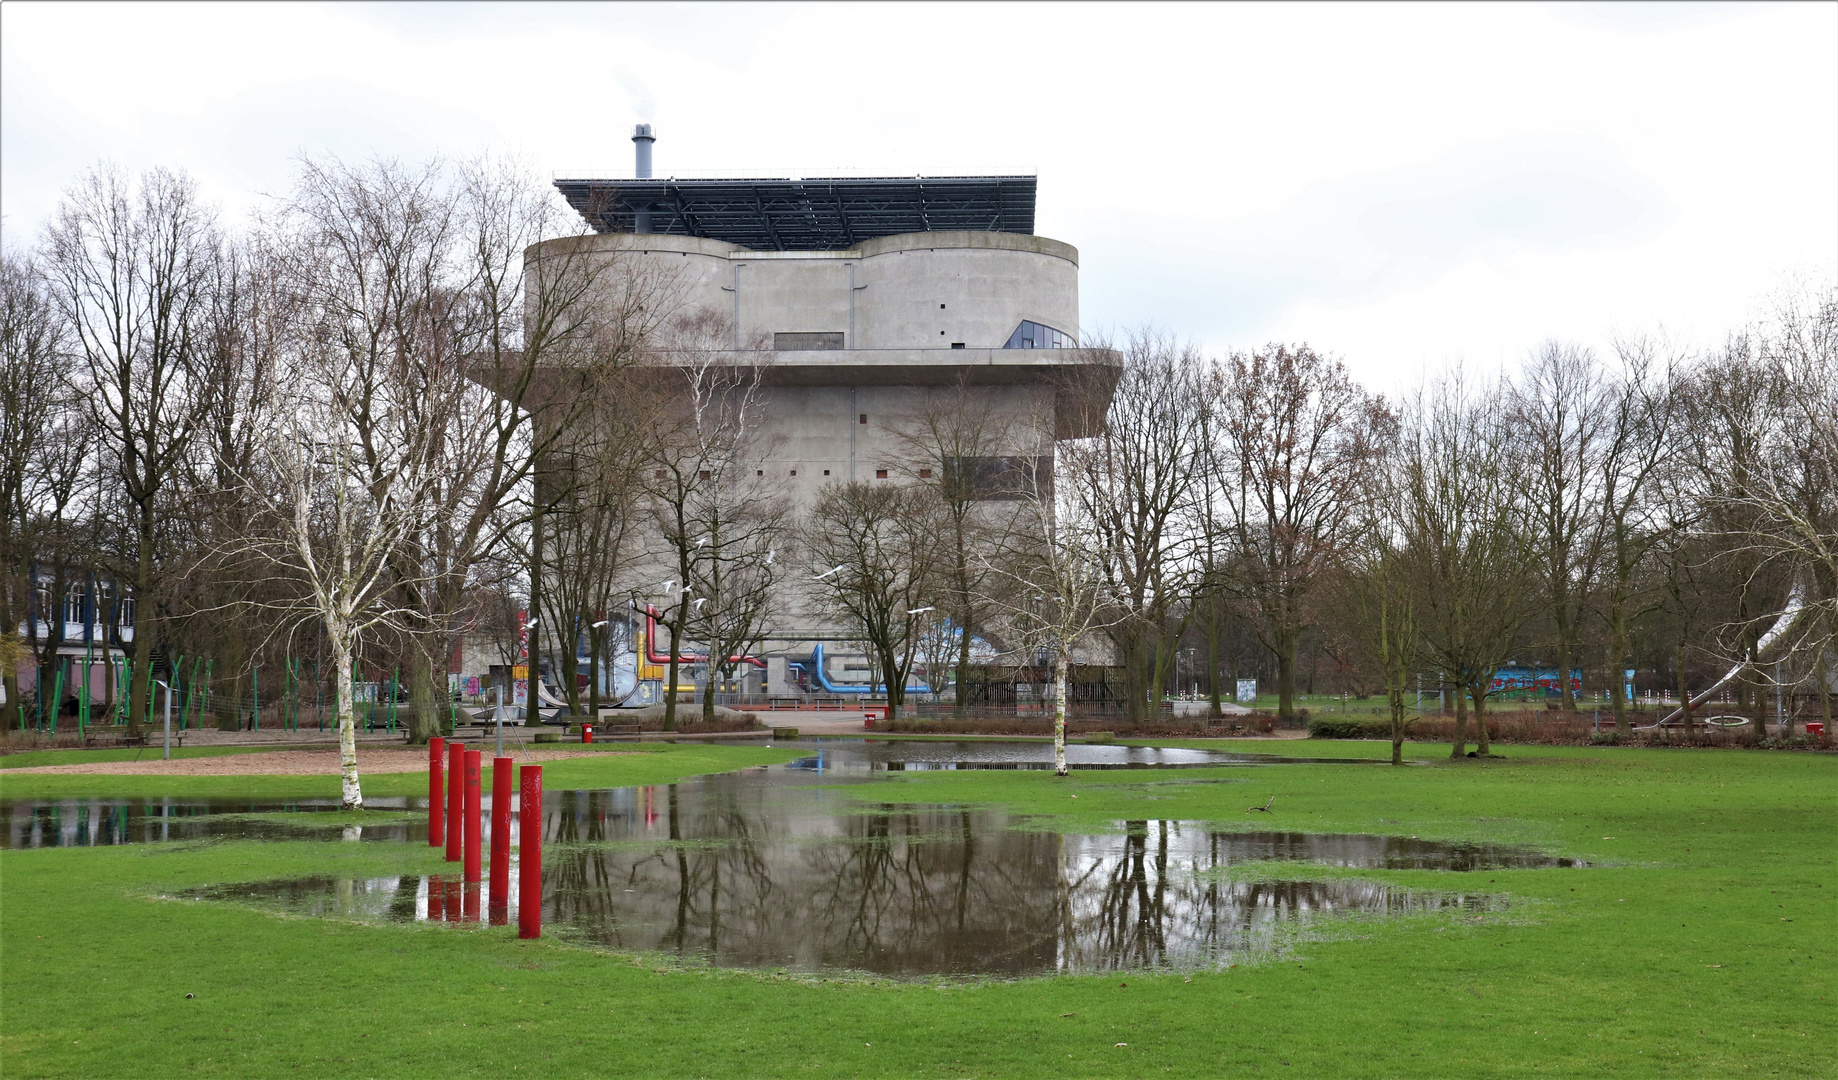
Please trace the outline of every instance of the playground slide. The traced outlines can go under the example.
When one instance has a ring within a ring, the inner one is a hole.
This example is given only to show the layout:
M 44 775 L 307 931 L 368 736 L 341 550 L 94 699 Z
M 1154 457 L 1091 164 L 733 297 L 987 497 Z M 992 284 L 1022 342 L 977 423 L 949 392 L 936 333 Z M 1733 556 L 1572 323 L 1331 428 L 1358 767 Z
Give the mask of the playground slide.
M 1754 654 L 1755 659 L 1741 661 L 1731 667 L 1725 675 L 1706 690 L 1690 699 L 1689 707 L 1695 709 L 1711 700 L 1714 695 L 1736 679 L 1751 666 L 1764 658 L 1769 649 L 1796 624 L 1804 610 L 1802 591 L 1797 581 L 1789 594 L 1785 609 L 1773 625 L 1758 640 Z M 1686 707 L 1681 706 L 1659 721 L 1656 726 L 1663 726 L 1683 717 Z
M 826 693 L 841 694 L 862 694 L 885 693 L 885 684 L 843 684 L 830 682 L 825 669 L 824 655 L 822 643 L 816 643 L 813 649 L 811 672 L 813 678 Z M 929 693 L 931 689 L 928 685 L 906 686 L 905 692 L 909 694 Z

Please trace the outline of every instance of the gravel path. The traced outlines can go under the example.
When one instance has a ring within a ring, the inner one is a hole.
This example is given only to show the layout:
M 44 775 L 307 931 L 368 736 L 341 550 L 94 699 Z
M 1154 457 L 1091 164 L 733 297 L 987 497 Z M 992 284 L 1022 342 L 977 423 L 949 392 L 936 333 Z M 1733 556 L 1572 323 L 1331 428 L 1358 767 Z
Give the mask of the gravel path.
M 135 761 L 113 761 L 7 769 L 6 774 L 40 773 L 82 775 L 171 775 L 204 776 L 338 775 L 341 766 L 336 750 L 287 750 L 161 761 L 157 747 L 148 751 L 150 759 Z M 359 773 L 381 774 L 422 772 L 428 768 L 427 748 L 399 748 L 359 747 L 358 758 Z M 506 755 L 518 764 L 531 764 L 591 755 L 607 756 L 607 751 L 508 749 Z

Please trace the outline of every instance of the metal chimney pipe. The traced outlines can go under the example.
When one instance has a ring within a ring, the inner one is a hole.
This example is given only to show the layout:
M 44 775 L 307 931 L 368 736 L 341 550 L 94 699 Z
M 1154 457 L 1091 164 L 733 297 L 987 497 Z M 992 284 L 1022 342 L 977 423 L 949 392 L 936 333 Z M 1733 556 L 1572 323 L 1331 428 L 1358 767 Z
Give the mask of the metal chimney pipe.
M 636 124 L 632 138 L 635 145 L 635 179 L 646 180 L 653 178 L 652 151 L 655 140 L 652 125 L 648 123 Z M 635 206 L 634 232 L 639 233 L 651 233 L 653 228 L 649 203 Z
M 635 145 L 635 177 L 639 179 L 652 179 L 652 150 L 655 139 L 652 124 L 641 123 L 636 125 L 632 139 Z

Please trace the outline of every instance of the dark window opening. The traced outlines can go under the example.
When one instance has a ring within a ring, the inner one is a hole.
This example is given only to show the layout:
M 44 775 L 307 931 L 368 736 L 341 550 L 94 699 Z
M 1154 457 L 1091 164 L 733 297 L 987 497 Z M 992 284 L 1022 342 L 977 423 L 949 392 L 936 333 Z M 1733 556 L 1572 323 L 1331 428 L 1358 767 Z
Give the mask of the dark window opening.
M 929 467 L 920 469 L 918 474 L 921 479 L 930 479 L 932 476 L 932 471 Z
M 763 469 L 756 471 L 756 477 L 763 477 L 764 473 Z
M 666 478 L 666 471 L 661 469 L 654 472 L 654 479 L 661 480 Z
M 953 342 L 950 348 L 960 350 L 966 348 L 966 343 L 962 342 Z
M 792 477 L 797 477 L 797 469 L 794 468 L 789 471 L 789 475 Z
M 945 461 L 941 483 L 948 498 L 961 498 L 978 501 L 1012 501 L 1032 497 L 1037 489 L 1043 497 L 1053 490 L 1053 462 L 1051 456 L 1034 457 L 1018 456 L 981 457 L 953 458 Z
M 823 475 L 827 477 L 831 475 L 831 471 L 825 468 Z
M 711 479 L 711 471 L 704 470 L 699 472 L 698 475 L 699 479 L 706 480 Z
M 810 351 L 841 350 L 845 348 L 844 336 L 843 332 L 779 332 L 774 334 L 774 351 Z
M 858 423 L 864 425 L 868 423 L 868 418 L 867 414 L 859 414 Z
M 888 469 L 877 469 L 875 475 L 877 479 L 888 479 Z

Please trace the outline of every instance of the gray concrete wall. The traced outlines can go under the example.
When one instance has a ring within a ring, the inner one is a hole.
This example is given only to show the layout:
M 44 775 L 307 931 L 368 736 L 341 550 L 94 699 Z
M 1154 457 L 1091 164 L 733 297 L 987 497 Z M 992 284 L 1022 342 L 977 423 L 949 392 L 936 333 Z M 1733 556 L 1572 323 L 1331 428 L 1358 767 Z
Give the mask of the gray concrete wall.
M 845 349 L 936 349 L 959 343 L 970 349 L 1000 349 L 1022 320 L 1031 320 L 1078 337 L 1077 251 L 1069 245 L 1042 237 L 987 232 L 938 232 L 881 238 L 840 252 L 761 252 L 717 241 L 655 234 L 600 234 L 549 241 L 530 248 L 531 258 L 569 253 L 592 260 L 618 260 L 674 280 L 680 311 L 707 311 L 734 320 L 737 348 L 785 332 L 843 332 Z

